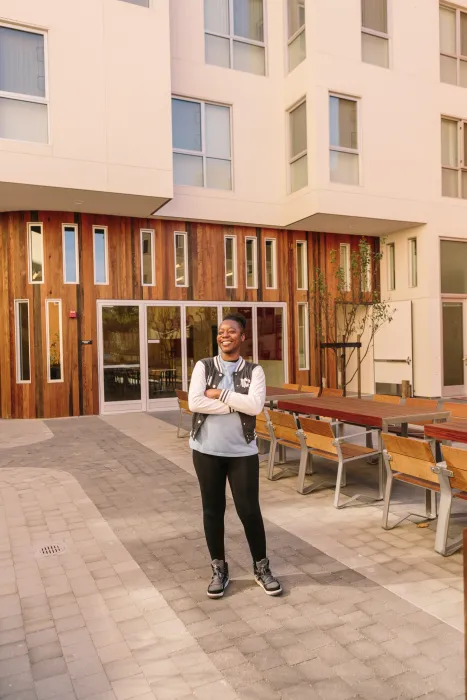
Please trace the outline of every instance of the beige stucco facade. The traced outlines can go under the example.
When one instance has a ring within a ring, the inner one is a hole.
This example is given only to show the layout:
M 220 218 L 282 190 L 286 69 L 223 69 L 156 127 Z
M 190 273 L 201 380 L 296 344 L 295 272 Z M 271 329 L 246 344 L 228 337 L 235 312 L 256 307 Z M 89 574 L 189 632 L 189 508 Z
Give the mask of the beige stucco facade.
M 43 30 L 47 37 L 47 91 L 49 115 L 49 144 L 35 144 L 0 139 L 0 210 L 62 210 L 136 216 L 155 215 L 169 219 L 220 222 L 311 231 L 383 236 L 396 244 L 396 289 L 388 293 L 385 263 L 382 278 L 383 292 L 394 301 L 413 299 L 414 392 L 422 397 L 443 395 L 440 269 L 439 242 L 442 237 L 467 240 L 467 200 L 441 197 L 441 115 L 467 119 L 467 89 L 441 83 L 439 71 L 439 4 L 434 0 L 388 0 L 389 69 L 361 62 L 361 0 L 306 0 L 306 59 L 292 73 L 287 73 L 287 17 L 285 0 L 265 0 L 266 76 L 260 76 L 205 64 L 203 0 L 151 0 L 149 9 L 118 0 L 1 0 L 0 23 Z M 232 191 L 173 186 L 171 105 L 172 94 L 231 106 L 233 187 Z M 329 93 L 357 98 L 360 185 L 331 184 L 329 166 Z M 307 109 L 308 186 L 289 195 L 288 136 L 288 110 L 305 97 Z M 409 288 L 407 239 L 416 236 L 418 249 L 418 286 Z M 367 370 L 363 388 L 372 391 L 372 372 Z M 467 0 L 458 0 L 456 6 L 467 10 Z

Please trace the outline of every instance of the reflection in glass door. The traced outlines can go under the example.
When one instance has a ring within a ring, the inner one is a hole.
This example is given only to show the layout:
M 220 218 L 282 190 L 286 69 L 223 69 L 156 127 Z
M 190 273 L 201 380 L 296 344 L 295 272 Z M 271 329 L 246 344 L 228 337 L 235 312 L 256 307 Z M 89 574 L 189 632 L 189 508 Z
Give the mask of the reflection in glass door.
M 139 306 L 118 306 L 102 306 L 102 323 L 103 403 L 124 404 L 142 401 L 141 386 Z
M 148 400 L 176 397 L 176 389 L 182 389 L 183 382 L 182 359 L 181 307 L 177 306 L 169 306 L 147 306 L 147 350 L 148 372 Z
M 464 336 L 466 328 L 465 319 L 465 301 L 460 300 L 456 301 L 443 301 L 442 307 L 443 315 L 443 357 L 444 379 L 444 395 L 447 396 L 465 395 L 466 391 L 465 384 L 465 365 L 466 361 Z
M 200 307 L 192 306 L 186 308 L 186 333 L 187 355 L 188 383 L 191 379 L 191 376 L 196 362 L 204 358 L 211 357 L 218 354 L 217 338 L 218 318 L 218 311 L 216 306 Z
M 258 362 L 263 367 L 266 377 L 266 383 L 270 386 L 281 387 L 285 380 L 284 339 L 283 322 L 284 324 L 283 309 L 280 307 L 257 307 Z

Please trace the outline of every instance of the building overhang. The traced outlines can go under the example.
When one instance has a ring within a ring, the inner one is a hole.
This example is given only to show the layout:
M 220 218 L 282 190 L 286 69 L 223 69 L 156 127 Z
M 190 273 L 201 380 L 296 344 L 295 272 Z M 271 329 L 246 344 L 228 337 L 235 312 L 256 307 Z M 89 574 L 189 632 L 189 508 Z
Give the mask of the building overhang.
M 317 213 L 291 223 L 286 228 L 289 230 L 310 231 L 341 234 L 350 234 L 372 236 L 383 236 L 407 229 L 419 226 L 426 222 L 420 221 L 410 221 L 386 219 L 326 213 Z
M 0 182 L 0 212 L 19 211 L 62 211 L 143 218 L 148 218 L 171 199 L 167 196 L 144 196 L 111 192 L 32 185 L 17 183 Z

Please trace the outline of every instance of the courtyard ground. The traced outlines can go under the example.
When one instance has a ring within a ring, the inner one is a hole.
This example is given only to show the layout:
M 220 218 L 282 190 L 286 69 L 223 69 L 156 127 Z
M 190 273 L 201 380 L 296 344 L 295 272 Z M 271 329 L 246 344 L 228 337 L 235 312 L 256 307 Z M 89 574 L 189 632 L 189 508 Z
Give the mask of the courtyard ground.
M 330 489 L 304 497 L 296 494 L 293 478 L 269 483 L 262 468 L 261 495 L 272 565 L 286 589 L 282 598 L 268 598 L 252 580 L 251 560 L 231 501 L 227 510 L 227 547 L 233 580 L 223 600 L 208 600 L 205 593 L 211 570 L 202 530 L 200 499 L 186 439 L 176 439 L 176 414 L 129 414 L 44 421 L 0 421 L 0 697 L 9 700 L 343 700 L 349 698 L 455 700 L 464 698 L 462 572 L 462 553 L 444 559 L 433 551 L 434 530 L 409 521 L 391 531 L 382 531 L 380 506 L 334 510 Z M 371 483 L 375 472 L 368 465 L 358 473 L 358 481 Z M 416 495 L 403 490 L 396 494 L 400 509 Z M 349 494 L 355 485 L 349 473 Z

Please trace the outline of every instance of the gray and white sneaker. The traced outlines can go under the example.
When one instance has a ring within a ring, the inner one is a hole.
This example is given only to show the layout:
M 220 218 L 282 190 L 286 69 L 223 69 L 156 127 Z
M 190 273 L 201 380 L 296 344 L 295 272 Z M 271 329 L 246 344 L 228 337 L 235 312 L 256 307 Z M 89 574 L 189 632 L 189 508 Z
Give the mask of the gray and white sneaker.
M 213 598 L 222 598 L 229 583 L 229 574 L 228 565 L 226 562 L 219 560 L 213 560 L 211 564 L 213 573 L 211 582 L 208 587 L 207 592 L 208 597 Z
M 265 558 L 259 562 L 254 562 L 254 574 L 256 582 L 261 586 L 267 595 L 274 596 L 279 596 L 282 592 L 282 588 L 280 583 L 272 574 L 269 563 L 269 559 Z

